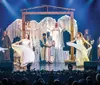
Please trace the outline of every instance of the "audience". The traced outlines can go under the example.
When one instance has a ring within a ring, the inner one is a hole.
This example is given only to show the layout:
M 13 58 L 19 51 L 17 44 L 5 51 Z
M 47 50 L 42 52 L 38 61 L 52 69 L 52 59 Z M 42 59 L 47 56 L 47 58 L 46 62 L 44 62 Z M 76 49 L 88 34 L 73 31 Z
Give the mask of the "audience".
M 16 72 L 6 72 L 0 71 L 0 85 L 100 85 L 100 72 L 98 71 L 89 70 L 83 71 L 74 70 L 70 71 L 69 70 L 57 71 L 48 71 L 40 70 L 42 71 L 37 71 L 33 70 L 35 71 L 18 72 L 20 71 Z

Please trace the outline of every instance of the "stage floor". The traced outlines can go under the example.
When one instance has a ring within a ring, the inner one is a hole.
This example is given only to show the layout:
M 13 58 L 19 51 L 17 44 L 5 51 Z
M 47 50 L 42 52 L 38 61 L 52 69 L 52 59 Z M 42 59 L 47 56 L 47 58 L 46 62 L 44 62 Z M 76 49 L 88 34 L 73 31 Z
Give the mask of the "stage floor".
M 60 69 L 60 71 L 64 70 L 68 70 L 68 64 L 62 63 L 55 63 L 51 64 L 45 63 L 34 63 L 33 65 L 32 63 L 31 70 L 42 70 L 53 71 L 51 70 L 55 71 L 59 71 Z M 22 70 L 26 71 L 28 69 L 26 68 L 22 69 L 22 67 L 21 69 L 18 65 L 14 65 L 14 71 L 24 71 Z M 84 70 L 84 67 L 79 67 L 81 68 L 75 66 L 77 65 L 73 64 L 71 64 L 73 65 L 73 70 Z

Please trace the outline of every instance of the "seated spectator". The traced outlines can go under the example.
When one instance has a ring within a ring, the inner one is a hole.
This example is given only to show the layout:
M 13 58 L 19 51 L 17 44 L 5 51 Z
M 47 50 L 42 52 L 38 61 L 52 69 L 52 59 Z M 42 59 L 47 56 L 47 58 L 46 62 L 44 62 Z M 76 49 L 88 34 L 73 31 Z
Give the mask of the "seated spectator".
M 99 72 L 96 76 L 97 85 L 100 85 L 100 74 Z
M 71 84 L 74 85 L 78 85 L 78 83 L 79 82 L 75 81 Z

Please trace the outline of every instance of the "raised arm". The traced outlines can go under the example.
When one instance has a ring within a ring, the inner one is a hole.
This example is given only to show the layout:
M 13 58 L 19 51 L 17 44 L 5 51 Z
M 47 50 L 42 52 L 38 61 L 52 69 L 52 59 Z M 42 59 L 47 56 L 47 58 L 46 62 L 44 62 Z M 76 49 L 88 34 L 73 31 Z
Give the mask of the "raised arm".
M 91 48 L 92 46 L 88 41 L 83 38 L 82 38 L 85 43 L 89 45 L 90 45 Z
M 12 44 L 14 44 L 18 45 L 18 44 L 22 43 L 23 40 L 21 40 L 19 41 Z

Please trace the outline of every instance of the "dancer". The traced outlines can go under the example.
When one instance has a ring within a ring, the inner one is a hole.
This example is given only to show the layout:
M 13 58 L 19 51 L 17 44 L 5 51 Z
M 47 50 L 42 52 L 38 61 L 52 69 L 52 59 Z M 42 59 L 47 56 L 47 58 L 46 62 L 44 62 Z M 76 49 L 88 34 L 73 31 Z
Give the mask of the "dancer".
M 27 34 L 25 34 L 25 39 L 20 40 L 20 41 L 13 44 L 12 43 L 12 47 L 21 57 L 21 67 L 24 67 L 30 63 L 34 63 L 35 58 L 35 54 L 33 50 L 32 50 L 30 45 L 31 43 L 29 39 L 29 35 Z
M 89 49 L 90 51 L 92 47 L 91 44 L 86 41 L 82 35 L 82 33 L 78 32 L 75 40 L 71 41 L 72 42 L 67 42 L 68 47 L 69 46 L 72 46 L 76 48 L 76 65 L 79 66 L 83 66 L 84 65 L 84 61 L 89 61 L 88 55 Z M 90 46 L 87 50 L 84 45 L 86 42 L 89 46 L 90 44 Z M 76 44 L 74 43 L 76 40 Z
M 59 28 L 58 23 L 55 23 L 55 28 L 53 28 L 52 33 L 52 37 L 55 42 L 55 48 L 57 48 L 57 49 L 61 47 L 61 36 L 60 38 L 61 34 L 61 30 Z

